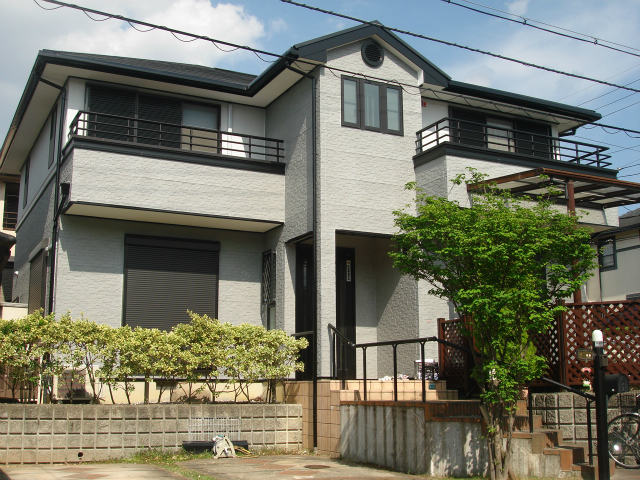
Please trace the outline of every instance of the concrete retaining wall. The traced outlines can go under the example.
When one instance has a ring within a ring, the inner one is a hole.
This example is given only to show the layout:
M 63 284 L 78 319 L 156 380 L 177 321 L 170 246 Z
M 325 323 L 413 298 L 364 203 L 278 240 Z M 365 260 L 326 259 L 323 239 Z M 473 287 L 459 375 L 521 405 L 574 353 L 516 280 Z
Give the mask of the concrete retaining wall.
M 270 405 L 258 404 L 236 405 L 0 405 L 0 464 L 19 463 L 53 463 L 103 460 L 130 456 L 138 450 L 149 448 L 174 449 L 181 447 L 183 442 L 195 438 L 190 435 L 198 425 L 210 419 L 238 419 L 240 432 L 236 439 L 246 440 L 254 447 L 273 446 L 290 450 L 302 449 L 302 407 L 298 405 Z
M 578 395 L 568 392 L 560 392 L 558 393 L 532 393 L 533 400 L 534 414 L 541 415 L 543 425 L 548 428 L 561 430 L 564 440 L 580 442 L 586 442 L 588 438 L 586 400 Z M 625 394 L 619 394 L 612 397 L 609 402 L 608 415 L 609 419 L 621 413 L 633 411 L 635 404 L 635 396 L 639 392 L 630 392 Z M 592 403 L 591 414 L 593 439 L 596 439 L 596 426 L 595 403 Z
M 488 460 L 485 442 L 482 436 L 480 418 L 472 414 L 472 410 L 477 410 L 477 402 L 458 401 L 454 402 L 445 401 L 426 404 L 410 402 L 395 405 L 391 402 L 349 402 L 341 406 L 341 434 L 340 451 L 344 459 L 384 466 L 397 471 L 438 476 L 460 476 L 485 475 Z M 450 410 L 452 404 L 456 404 L 457 412 Z

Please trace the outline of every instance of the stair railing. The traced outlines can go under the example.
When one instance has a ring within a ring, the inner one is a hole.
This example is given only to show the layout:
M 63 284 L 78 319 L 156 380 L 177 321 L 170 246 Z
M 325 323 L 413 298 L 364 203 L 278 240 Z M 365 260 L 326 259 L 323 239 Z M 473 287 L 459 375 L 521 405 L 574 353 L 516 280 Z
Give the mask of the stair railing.
M 588 439 L 588 459 L 589 465 L 593 465 L 593 442 L 592 429 L 591 406 L 595 399 L 594 395 L 561 383 L 546 377 L 541 377 L 540 380 L 585 398 L 586 402 L 587 437 Z M 529 391 L 527 400 L 527 404 L 529 420 L 529 429 L 530 433 L 533 433 L 533 404 L 531 392 Z
M 398 402 L 398 389 L 397 382 L 398 378 L 397 359 L 397 347 L 400 345 L 420 343 L 421 359 L 422 402 L 426 402 L 426 388 L 425 345 L 428 342 L 437 342 L 444 345 L 461 350 L 467 353 L 471 353 L 468 348 L 439 338 L 434 336 L 418 338 L 364 343 L 357 344 L 350 340 L 333 325 L 329 324 L 329 331 L 332 336 L 331 357 L 333 360 L 333 378 L 337 378 L 339 372 L 342 372 L 342 389 L 346 387 L 345 368 L 340 363 L 344 361 L 347 347 L 355 350 L 362 349 L 363 381 L 363 389 L 364 401 L 367 401 L 367 359 L 366 354 L 368 348 L 378 347 L 391 346 L 393 350 L 393 393 L 394 401 Z M 337 355 L 336 341 L 340 339 L 341 356 Z

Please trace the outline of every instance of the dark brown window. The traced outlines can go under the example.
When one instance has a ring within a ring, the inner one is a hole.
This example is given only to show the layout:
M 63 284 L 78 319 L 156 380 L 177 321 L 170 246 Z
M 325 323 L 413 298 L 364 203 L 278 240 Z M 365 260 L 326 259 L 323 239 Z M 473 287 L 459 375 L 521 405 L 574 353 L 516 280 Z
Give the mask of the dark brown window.
M 57 108 L 57 104 L 53 110 L 50 117 L 49 142 L 48 168 L 52 166 L 55 156 L 55 147 L 56 143 L 55 136 L 56 130 Z
M 218 153 L 219 149 L 220 106 L 184 102 L 174 98 L 144 94 L 131 90 L 95 85 L 89 87 L 87 108 L 90 112 L 86 127 L 87 135 L 102 138 L 197 151 Z
M 187 310 L 217 318 L 218 299 L 219 242 L 127 235 L 125 239 L 125 255 L 124 262 L 125 276 L 124 323 L 133 327 L 158 328 L 167 330 L 175 325 L 189 320 Z
M 552 149 L 549 125 L 525 120 L 493 116 L 482 112 L 451 107 L 450 112 L 450 121 L 451 141 L 457 143 L 485 149 L 513 152 L 525 155 L 551 159 Z
M 400 88 L 392 85 L 351 77 L 343 76 L 341 85 L 342 95 L 342 125 L 345 126 L 401 135 L 403 130 L 402 113 L 402 92 Z
M 27 205 L 28 199 L 29 176 L 30 164 L 30 157 L 28 157 L 24 165 L 23 178 L 23 194 L 22 205 L 24 209 Z
M 607 270 L 612 270 L 617 268 L 617 262 L 616 247 L 615 238 L 611 238 L 601 241 L 598 246 L 599 258 L 599 262 L 600 270 L 604 271 Z

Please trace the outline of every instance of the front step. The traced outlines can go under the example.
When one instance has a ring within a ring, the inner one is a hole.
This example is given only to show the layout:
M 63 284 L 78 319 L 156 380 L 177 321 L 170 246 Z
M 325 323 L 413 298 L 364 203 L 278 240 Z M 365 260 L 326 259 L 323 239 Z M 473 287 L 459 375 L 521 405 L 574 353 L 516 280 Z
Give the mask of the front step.
M 394 385 L 392 381 L 386 381 L 372 380 L 367 382 L 367 401 L 394 401 Z M 426 381 L 426 401 L 439 400 L 458 400 L 458 393 L 456 390 L 450 390 L 446 389 L 446 382 L 442 381 Z M 418 380 L 409 380 L 407 381 L 398 381 L 397 386 L 398 389 L 397 396 L 398 401 L 422 401 L 422 382 Z M 362 381 L 350 381 L 345 382 L 346 389 L 339 389 L 341 401 L 364 401 L 364 386 Z M 332 387 L 332 392 L 337 387 Z

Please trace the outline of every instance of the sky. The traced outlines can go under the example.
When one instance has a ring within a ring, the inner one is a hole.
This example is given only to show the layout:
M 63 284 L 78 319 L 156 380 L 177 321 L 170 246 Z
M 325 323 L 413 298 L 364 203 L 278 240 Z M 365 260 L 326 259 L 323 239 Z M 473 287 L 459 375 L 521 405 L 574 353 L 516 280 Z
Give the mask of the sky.
M 476 13 L 440 0 L 307 0 L 309 4 L 402 29 L 581 75 L 640 88 L 640 0 L 471 0 L 479 4 L 632 47 L 638 56 L 628 55 Z M 93 21 L 81 12 L 63 8 L 45 11 L 32 0 L 0 0 L 0 135 L 4 138 L 38 51 L 46 48 L 193 63 L 257 74 L 269 64 L 247 52 L 224 52 L 209 43 L 198 41 L 184 44 L 168 33 L 156 31 L 142 33 L 117 20 Z M 293 44 L 353 26 L 357 23 L 272 0 L 244 0 L 221 2 L 205 0 L 70 0 L 77 4 L 281 54 Z M 406 41 L 454 79 L 596 110 L 603 115 L 602 123 L 640 130 L 640 94 L 554 74 L 413 37 L 400 35 Z M 582 127 L 573 140 L 609 146 L 613 157 L 613 168 L 621 168 L 618 178 L 640 182 L 640 135 Z M 50 8 L 54 6 L 39 0 L 41 7 Z M 467 0 L 457 0 L 473 7 Z

